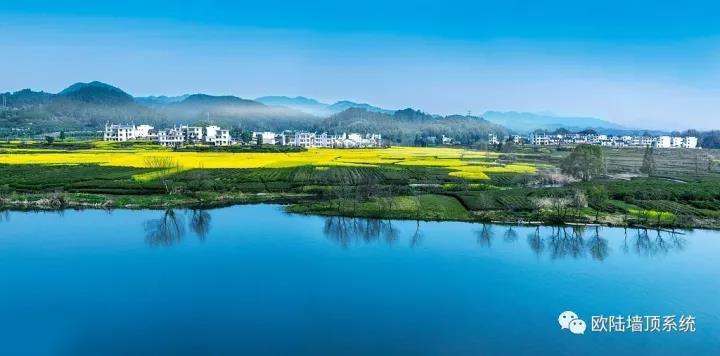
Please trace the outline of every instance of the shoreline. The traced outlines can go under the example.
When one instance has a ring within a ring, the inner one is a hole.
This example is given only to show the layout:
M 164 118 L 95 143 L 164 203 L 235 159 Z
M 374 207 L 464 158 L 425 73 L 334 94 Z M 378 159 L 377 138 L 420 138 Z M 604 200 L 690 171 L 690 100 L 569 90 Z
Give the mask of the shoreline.
M 604 216 L 615 218 L 599 222 L 540 220 L 523 219 L 523 214 L 507 211 L 467 211 L 468 215 L 463 217 L 424 216 L 401 210 L 388 210 L 381 213 L 344 213 L 339 210 L 322 210 L 313 205 L 328 203 L 311 194 L 291 193 L 259 193 L 255 194 L 241 193 L 220 195 L 216 200 L 198 200 L 188 196 L 176 196 L 169 200 L 167 195 L 149 196 L 112 196 L 103 203 L 69 199 L 73 196 L 85 196 L 90 195 L 85 193 L 66 193 L 64 194 L 29 194 L 20 196 L 27 199 L 16 199 L 0 198 L 0 211 L 37 212 L 47 212 L 69 210 L 113 210 L 117 209 L 132 210 L 193 209 L 214 209 L 240 205 L 267 204 L 282 206 L 284 211 L 292 214 L 387 220 L 402 220 L 436 222 L 464 222 L 501 225 L 528 226 L 566 226 L 633 228 L 658 230 L 720 230 L 720 222 L 690 225 L 670 224 L 656 225 L 652 224 L 616 223 L 612 221 L 621 221 L 622 214 Z M 481 216 L 494 214 L 509 215 L 516 217 L 507 219 L 488 218 Z M 117 204 L 117 201 L 133 201 L 133 197 L 138 199 L 133 203 Z

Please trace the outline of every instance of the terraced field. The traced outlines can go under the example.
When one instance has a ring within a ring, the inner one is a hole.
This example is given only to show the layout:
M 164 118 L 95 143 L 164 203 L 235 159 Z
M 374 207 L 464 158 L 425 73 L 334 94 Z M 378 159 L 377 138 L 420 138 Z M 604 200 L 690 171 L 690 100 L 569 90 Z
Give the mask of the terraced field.
M 684 149 L 656 149 L 654 151 L 655 162 L 657 167 L 656 175 L 661 176 L 673 177 L 679 179 L 703 177 L 720 177 L 720 153 L 716 150 Z M 642 165 L 645 148 L 622 148 L 618 149 L 604 149 L 606 166 L 609 173 L 639 173 L 639 169 Z

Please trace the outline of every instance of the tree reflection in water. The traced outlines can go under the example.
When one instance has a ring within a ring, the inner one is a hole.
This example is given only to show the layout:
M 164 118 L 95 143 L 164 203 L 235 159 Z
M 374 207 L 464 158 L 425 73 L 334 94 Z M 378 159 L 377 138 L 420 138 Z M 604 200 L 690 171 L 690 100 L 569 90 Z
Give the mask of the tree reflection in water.
M 535 254 L 538 258 L 543 252 L 545 248 L 544 240 L 540 234 L 540 228 L 538 225 L 533 231 L 533 232 L 528 235 L 527 240 L 528 244 L 530 248 Z
M 679 251 L 684 249 L 686 242 L 685 238 L 681 236 L 681 233 L 675 231 L 657 230 L 653 232 L 649 232 L 648 229 L 637 229 L 635 234 L 634 249 L 638 255 L 649 256 L 654 256 L 660 254 L 665 254 L 671 251 L 675 250 Z
M 552 259 L 559 259 L 567 257 L 576 258 L 584 257 L 587 251 L 593 259 L 601 261 L 608 257 L 609 251 L 609 245 L 607 239 L 601 237 L 600 232 L 600 227 L 596 226 L 590 239 L 586 241 L 585 236 L 587 226 L 579 225 L 570 227 L 563 226 L 559 227 L 551 226 L 549 235 L 542 237 L 540 226 L 537 226 L 527 237 L 527 244 L 537 257 L 541 256 L 547 248 Z
M 398 240 L 398 231 L 393 225 L 391 220 L 368 219 L 364 219 L 344 217 L 325 217 L 323 232 L 325 236 L 340 243 L 344 247 L 348 247 L 351 243 L 359 241 L 366 242 L 372 242 L 382 240 L 390 244 Z M 417 233 L 419 239 L 419 224 Z
M 610 255 L 609 241 L 601 236 L 601 227 L 595 226 L 592 231 L 592 235 L 589 239 L 585 238 L 585 226 L 563 227 L 550 227 L 550 235 L 542 237 L 541 229 L 538 225 L 527 237 L 527 242 L 529 247 L 537 256 L 541 256 L 547 248 L 552 259 L 558 259 L 568 257 L 576 258 L 583 257 L 587 251 L 594 260 L 603 261 Z M 679 232 L 662 230 L 637 229 L 632 242 L 634 252 L 639 255 L 650 256 L 667 253 L 674 250 L 679 252 L 686 245 L 686 241 Z M 627 228 L 625 230 L 622 250 L 626 253 L 630 252 Z
M 515 242 L 518 238 L 517 232 L 514 229 L 512 225 L 509 225 L 505 232 L 503 236 L 504 241 L 507 242 Z
M 574 258 L 573 259 L 589 257 L 599 262 L 607 259 L 611 251 L 609 240 L 602 236 L 603 227 L 599 226 L 588 227 L 584 225 L 566 226 L 543 226 L 539 225 L 532 228 L 525 239 L 531 251 L 539 258 L 546 254 L 552 259 Z M 323 233 L 330 239 L 340 243 L 345 248 L 356 242 L 370 243 L 380 241 L 392 243 L 398 240 L 399 230 L 391 220 L 367 219 L 343 217 L 325 217 Z M 629 251 L 628 242 L 634 243 L 634 253 L 650 256 L 674 250 L 682 250 L 686 242 L 682 235 L 673 231 L 637 229 L 633 242 L 628 236 L 626 228 L 622 251 Z M 479 229 L 474 230 L 477 244 L 483 247 L 491 248 L 495 230 L 503 227 L 502 240 L 508 244 L 514 244 L 518 239 L 519 231 L 526 229 L 515 225 L 502 226 L 483 223 Z M 417 247 L 424 237 L 421 231 L 421 222 L 417 220 L 409 238 L 409 247 Z
M 477 238 L 477 242 L 480 246 L 490 248 L 491 246 L 493 236 L 492 225 L 482 224 L 482 228 L 476 231 Z
M 588 247 L 591 255 L 593 259 L 597 260 L 602 261 L 609 255 L 609 248 L 607 239 L 600 237 L 600 226 L 595 226 L 593 235 L 588 243 Z
M 167 208 L 159 219 L 146 220 L 143 224 L 146 236 L 146 243 L 150 245 L 157 245 L 170 246 L 180 241 L 185 236 L 184 215 L 171 208 Z M 185 215 L 189 215 L 188 227 L 197 237 L 200 241 L 204 241 L 208 235 L 210 230 L 211 216 L 207 210 L 201 209 L 192 209 L 188 211 L 185 211 Z
M 551 227 L 551 234 L 548 238 L 548 243 L 551 259 L 557 259 L 567 257 L 569 256 L 575 258 L 582 257 L 584 254 L 584 249 L 585 245 L 583 237 L 584 233 L 584 226 L 576 226 L 569 228 L 564 226 L 562 227 Z
M 189 224 L 191 229 L 197 236 L 199 240 L 204 241 L 209 233 L 210 227 L 211 216 L 206 210 L 200 209 L 192 209 L 191 214 L 190 222 Z
M 7 221 L 11 220 L 10 219 L 10 216 L 9 211 L 5 210 L 6 211 L 0 211 L 0 222 Z
M 416 220 L 416 227 L 413 235 L 411 236 L 410 241 L 410 247 L 413 248 L 419 245 L 422 239 L 422 234 L 420 228 L 420 220 Z
M 181 240 L 184 234 L 184 229 L 182 220 L 182 216 L 178 215 L 172 208 L 167 208 L 161 217 L 162 218 L 149 220 L 144 223 L 144 227 L 146 234 L 146 242 L 150 245 L 160 245 L 169 246 Z

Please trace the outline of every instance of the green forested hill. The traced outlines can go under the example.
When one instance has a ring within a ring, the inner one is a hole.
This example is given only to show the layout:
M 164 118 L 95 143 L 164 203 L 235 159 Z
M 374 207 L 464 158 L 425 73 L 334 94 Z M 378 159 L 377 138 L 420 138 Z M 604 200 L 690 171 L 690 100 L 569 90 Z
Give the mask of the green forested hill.
M 442 135 L 449 136 L 463 144 L 470 144 L 487 139 L 487 134 L 491 132 L 504 135 L 508 131 L 501 126 L 493 124 L 479 117 L 458 115 L 444 116 L 432 115 L 411 109 L 399 110 L 391 114 L 368 111 L 356 108 L 351 108 L 330 117 L 318 123 L 317 129 L 332 132 L 377 132 L 382 133 L 383 137 L 397 144 L 416 144 L 419 138 L 435 136 L 439 140 Z

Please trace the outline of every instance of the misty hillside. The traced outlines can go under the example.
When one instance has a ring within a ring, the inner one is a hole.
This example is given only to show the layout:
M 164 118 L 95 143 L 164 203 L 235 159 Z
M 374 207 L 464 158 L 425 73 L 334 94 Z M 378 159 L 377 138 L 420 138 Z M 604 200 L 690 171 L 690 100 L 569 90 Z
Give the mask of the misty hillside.
M 147 123 L 161 128 L 178 124 L 216 124 L 224 127 L 258 131 L 307 130 L 335 132 L 379 133 L 396 144 L 413 144 L 421 137 L 447 135 L 465 144 L 486 140 L 488 132 L 507 133 L 506 129 L 478 117 L 457 115 L 444 117 L 425 113 L 414 109 L 407 109 L 396 111 L 386 110 L 366 104 L 342 101 L 329 105 L 308 98 L 266 97 L 260 99 L 268 103 L 231 96 L 215 96 L 204 94 L 196 94 L 173 97 L 162 96 L 135 98 L 119 88 L 101 82 L 75 83 L 57 94 L 27 90 L 3 94 L 10 109 L 0 110 L 0 128 L 22 128 L 36 134 L 62 130 L 100 130 L 106 122 L 124 123 L 128 122 Z M 327 116 L 313 115 L 307 112 L 310 108 L 326 110 Z
M 339 101 L 329 106 L 328 109 L 333 112 L 337 113 L 349 109 L 354 108 L 359 109 L 363 109 L 369 112 L 376 112 L 386 114 L 391 114 L 395 111 L 389 110 L 374 106 L 364 103 L 357 103 L 350 101 L 344 100 L 346 101 Z
M 157 111 L 167 117 L 184 122 L 196 122 L 211 123 L 227 127 L 236 127 L 251 130 L 273 130 L 296 129 L 307 129 L 320 120 L 319 118 L 303 112 L 280 106 L 269 106 L 253 100 L 244 99 L 232 96 L 214 96 L 202 94 L 194 94 L 178 102 L 156 107 Z
M 278 96 L 266 96 L 255 99 L 255 100 L 264 104 L 269 105 L 286 107 L 313 115 L 323 117 L 333 114 L 334 112 L 328 110 L 329 104 L 323 103 L 313 99 L 300 96 L 296 97 Z
M 99 129 L 107 121 L 127 121 L 140 119 L 155 122 L 162 122 L 162 117 L 148 108 L 135 103 L 133 97 L 120 89 L 101 82 L 92 82 L 88 83 L 76 83 L 56 94 L 34 91 L 26 89 L 13 93 L 3 94 L 11 110 L 4 110 L 0 115 L 0 127 L 21 128 L 37 133 L 61 129 L 72 130 L 92 130 Z
M 351 108 L 325 119 L 319 123 L 317 128 L 333 133 L 337 133 L 350 131 L 363 133 L 368 132 L 377 132 L 382 133 L 383 137 L 395 144 L 405 144 L 410 145 L 415 144 L 418 137 L 436 136 L 439 140 L 442 135 L 449 136 L 464 144 L 471 144 L 487 139 L 487 134 L 491 132 L 504 135 L 508 130 L 498 125 L 488 122 L 482 118 L 471 116 L 454 115 L 445 117 L 427 114 L 410 108 L 396 111 L 391 114 L 369 111 L 357 108 Z
M 503 126 L 511 130 L 522 133 L 528 133 L 537 130 L 544 130 L 553 131 L 557 129 L 562 128 L 572 131 L 580 131 L 586 129 L 602 129 L 623 130 L 625 128 L 617 124 L 597 118 L 587 117 L 565 117 L 522 112 L 504 112 L 488 111 L 483 114 L 484 119 Z
M 197 122 L 212 123 L 228 127 L 241 127 L 249 129 L 308 128 L 315 124 L 319 119 L 315 116 L 285 107 L 269 106 L 255 101 L 232 96 L 214 96 L 203 94 L 196 94 L 177 97 L 156 97 L 134 98 L 119 88 L 100 82 L 76 83 L 56 94 L 26 89 L 11 93 L 2 94 L 10 110 L 0 111 L 0 128 L 22 128 L 34 133 L 62 130 L 100 130 L 106 122 L 141 122 L 160 127 L 178 124 L 189 124 Z
M 187 94 L 179 96 L 159 96 L 137 97 L 134 98 L 136 102 L 142 105 L 147 106 L 158 106 L 172 103 L 179 102 L 186 99 L 190 95 Z
M 364 103 L 358 103 L 346 100 L 340 101 L 333 104 L 326 104 L 313 99 L 300 96 L 296 97 L 278 96 L 266 96 L 255 99 L 258 101 L 268 105 L 272 105 L 281 106 L 304 112 L 315 116 L 326 117 L 353 108 L 363 109 L 370 112 L 378 112 L 387 114 L 391 114 L 395 111 L 381 108 Z

